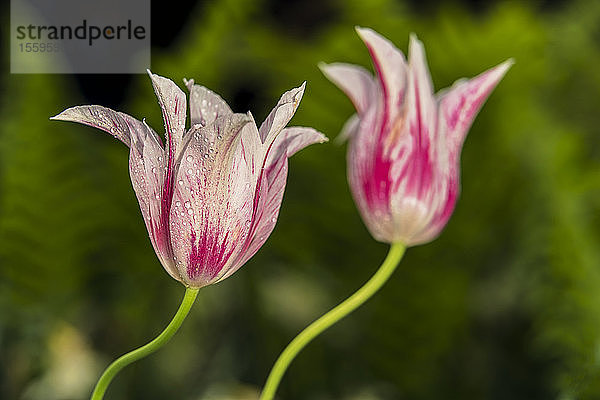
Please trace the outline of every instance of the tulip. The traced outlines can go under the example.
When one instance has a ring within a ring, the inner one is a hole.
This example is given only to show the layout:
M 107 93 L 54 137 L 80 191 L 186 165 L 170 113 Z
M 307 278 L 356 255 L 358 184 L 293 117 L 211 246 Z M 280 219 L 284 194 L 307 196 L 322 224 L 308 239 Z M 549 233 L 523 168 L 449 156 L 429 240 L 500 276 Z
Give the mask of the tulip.
M 191 80 L 184 81 L 190 93 L 190 128 L 186 130 L 186 96 L 172 80 L 148 72 L 162 112 L 165 130 L 165 143 L 144 120 L 140 121 L 126 114 L 96 105 L 69 108 L 51 119 L 76 122 L 95 127 L 111 134 L 129 147 L 129 169 L 132 183 L 151 242 L 162 265 L 171 276 L 186 286 L 184 298 L 172 321 L 159 336 L 149 343 L 120 357 L 109 366 L 100 378 L 92 394 L 92 400 L 101 400 L 112 379 L 125 366 L 155 351 L 172 338 L 189 312 L 200 288 L 220 281 L 230 276 L 250 259 L 266 241 L 274 228 L 282 201 L 287 175 L 288 157 L 310 144 L 326 142 L 326 137 L 312 128 L 286 126 L 296 111 L 305 89 L 305 84 L 285 93 L 258 129 L 252 115 L 234 113 L 220 96 Z
M 174 278 L 188 287 L 197 288 L 221 281 L 231 275 L 252 257 L 266 241 L 275 226 L 281 204 L 287 176 L 287 158 L 308 145 L 328 140 L 313 128 L 297 127 L 284 128 L 294 114 L 304 93 L 305 84 L 285 93 L 258 130 L 251 114 L 233 113 L 225 101 L 212 91 L 189 80 L 186 85 L 190 92 L 190 110 L 191 128 L 186 130 L 186 96 L 173 81 L 149 72 L 163 115 L 166 139 L 164 144 L 154 130 L 145 123 L 125 114 L 100 106 L 80 106 L 69 108 L 51 119 L 78 122 L 104 130 L 129 146 L 129 169 L 132 182 L 152 244 L 165 270 Z
M 402 258 L 407 247 L 429 242 L 438 236 L 452 214 L 459 192 L 459 156 L 464 139 L 478 111 L 488 96 L 512 64 L 510 60 L 470 80 L 460 80 L 449 89 L 434 95 L 422 43 L 413 34 L 410 39 L 408 64 L 401 52 L 389 41 L 370 29 L 356 28 L 372 57 L 377 77 L 375 78 L 362 67 L 340 63 L 319 65 L 324 74 L 347 94 L 357 111 L 343 126 L 341 137 L 349 139 L 348 160 L 348 179 L 355 202 L 366 225 L 373 237 L 379 241 L 391 244 L 387 257 L 372 277 L 352 295 L 308 326 L 290 342 L 276 361 L 266 381 L 260 400 L 272 400 L 284 373 L 293 359 L 310 341 L 363 304 L 381 288 L 392 274 Z
M 408 64 L 402 52 L 390 42 L 369 28 L 357 28 L 357 32 L 369 50 L 376 73 L 376 78 L 360 66 L 338 63 L 321 66 L 323 73 L 349 97 L 357 111 L 344 126 L 342 136 L 349 138 L 348 161 L 348 180 L 357 207 L 369 231 L 376 240 L 388 243 L 401 243 L 412 246 L 429 242 L 436 238 L 447 223 L 454 209 L 459 193 L 460 152 L 467 133 L 480 108 L 512 64 L 509 60 L 469 80 L 459 80 L 450 88 L 434 94 L 423 45 L 413 34 L 410 38 Z

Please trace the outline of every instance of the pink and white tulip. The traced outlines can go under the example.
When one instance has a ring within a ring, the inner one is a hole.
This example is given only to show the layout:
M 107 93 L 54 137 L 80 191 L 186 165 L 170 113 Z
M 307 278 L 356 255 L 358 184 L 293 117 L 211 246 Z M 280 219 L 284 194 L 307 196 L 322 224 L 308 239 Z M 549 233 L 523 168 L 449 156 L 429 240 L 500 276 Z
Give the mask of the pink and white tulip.
M 358 112 L 346 122 L 341 135 L 349 138 L 348 161 L 348 179 L 355 202 L 367 227 L 376 240 L 389 243 L 401 242 L 408 246 L 426 243 L 436 238 L 447 223 L 454 209 L 459 192 L 460 152 L 466 135 L 481 106 L 512 64 L 509 60 L 469 80 L 459 80 L 451 88 L 434 94 L 423 45 L 413 34 L 410 38 L 408 63 L 402 53 L 389 41 L 369 28 L 357 28 L 357 32 L 369 50 L 376 73 L 375 78 L 362 67 L 340 63 L 321 65 L 322 72 L 349 97 Z
M 129 147 L 129 169 L 132 182 L 152 244 L 164 268 L 175 279 L 192 288 L 202 287 L 227 278 L 251 258 L 265 242 L 275 226 L 282 200 L 287 176 L 288 157 L 310 144 L 326 142 L 326 138 L 312 128 L 300 127 L 284 128 L 294 114 L 304 93 L 305 84 L 285 93 L 259 129 L 251 115 L 234 113 L 220 96 L 191 80 L 185 82 L 190 94 L 190 112 L 191 128 L 186 129 L 186 94 L 169 79 L 149 73 L 163 115 L 165 130 L 165 145 L 153 129 L 144 122 L 125 114 L 100 106 L 78 106 L 67 109 L 51 119 L 77 122 L 98 128 L 111 134 Z

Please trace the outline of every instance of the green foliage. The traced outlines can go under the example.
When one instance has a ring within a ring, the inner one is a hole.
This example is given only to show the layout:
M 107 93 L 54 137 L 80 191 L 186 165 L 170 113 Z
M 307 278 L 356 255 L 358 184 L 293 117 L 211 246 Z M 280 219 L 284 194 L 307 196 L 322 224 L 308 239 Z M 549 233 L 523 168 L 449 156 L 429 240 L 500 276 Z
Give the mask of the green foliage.
M 416 32 L 425 45 L 435 88 L 442 89 L 461 76 L 472 76 L 512 56 L 516 62 L 477 118 L 463 149 L 462 197 L 448 226 L 436 242 L 409 250 L 396 275 L 372 301 L 312 343 L 293 364 L 280 387 L 282 399 L 592 399 L 600 397 L 600 212 L 600 136 L 597 111 L 600 103 L 599 3 L 582 0 L 542 13 L 522 3 L 505 2 L 475 14 L 455 5 L 422 15 L 395 1 L 325 1 L 314 13 L 332 8 L 334 17 L 302 27 L 273 17 L 270 3 L 224 0 L 199 6 L 171 48 L 153 51 L 153 71 L 175 79 L 192 78 L 218 92 L 242 113 L 248 109 L 261 121 L 282 92 L 307 80 L 307 91 L 292 125 L 314 126 L 333 139 L 353 110 L 351 104 L 315 67 L 318 62 L 344 61 L 369 66 L 368 53 L 351 28 L 356 25 L 373 27 L 406 51 L 409 32 Z M 91 129 L 46 120 L 67 106 L 85 102 L 66 79 L 53 76 L 9 76 L 1 93 L 0 169 L 0 398 L 35 398 L 31 387 L 56 368 L 47 346 L 61 322 L 77 328 L 100 365 L 152 337 L 167 323 L 184 291 L 163 272 L 152 251 L 127 174 L 127 153 L 121 144 Z M 263 249 L 230 279 L 200 292 L 198 303 L 178 336 L 164 350 L 117 377 L 107 396 L 113 399 L 205 398 L 237 385 L 259 389 L 279 352 L 300 329 L 359 287 L 374 272 L 387 250 L 368 235 L 353 204 L 345 179 L 345 146 L 332 142 L 305 150 L 291 159 L 288 185 L 278 225 Z M 147 119 L 159 132 L 162 124 L 148 78 L 141 76 L 121 110 Z

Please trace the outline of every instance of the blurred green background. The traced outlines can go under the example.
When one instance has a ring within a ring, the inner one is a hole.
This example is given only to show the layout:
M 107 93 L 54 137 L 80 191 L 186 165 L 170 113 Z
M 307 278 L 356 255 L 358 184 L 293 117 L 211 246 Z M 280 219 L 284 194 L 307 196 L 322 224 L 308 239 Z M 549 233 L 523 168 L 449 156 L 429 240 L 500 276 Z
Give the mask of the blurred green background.
M 152 71 L 177 81 L 189 77 L 221 94 L 239 112 L 250 110 L 262 121 L 283 91 L 308 80 L 307 92 L 291 124 L 313 126 L 333 139 L 353 109 L 346 97 L 320 74 L 316 63 L 342 61 L 370 66 L 369 55 L 352 28 L 356 25 L 372 27 L 406 51 L 409 32 L 416 32 L 425 45 L 436 90 L 451 85 L 456 78 L 473 76 L 512 56 L 517 61 L 479 114 L 464 146 L 462 161 L 462 194 L 448 227 L 434 243 L 410 249 L 391 281 L 366 305 L 313 342 L 291 366 L 278 393 L 283 400 L 468 399 L 600 399 L 600 1 L 422 3 L 383 0 L 263 1 L 226 0 L 213 2 L 152 4 Z M 87 398 L 102 369 L 115 357 L 149 340 L 165 326 L 180 302 L 184 288 L 164 272 L 152 250 L 128 176 L 126 147 L 109 136 L 87 127 L 47 120 L 69 105 L 93 103 L 110 106 L 147 120 L 162 132 L 159 110 L 147 76 L 10 75 L 4 66 L 0 87 L 0 399 L 63 400 Z M 202 290 L 188 320 L 173 341 L 158 353 L 125 369 L 109 388 L 106 399 L 254 399 L 278 353 L 300 329 L 354 291 L 377 269 L 388 247 L 371 239 L 354 206 L 345 179 L 345 146 L 332 143 L 307 148 L 292 158 L 285 197 L 277 227 L 263 249 L 230 279 Z M 2 16 L 4 34 L 8 28 L 8 8 Z

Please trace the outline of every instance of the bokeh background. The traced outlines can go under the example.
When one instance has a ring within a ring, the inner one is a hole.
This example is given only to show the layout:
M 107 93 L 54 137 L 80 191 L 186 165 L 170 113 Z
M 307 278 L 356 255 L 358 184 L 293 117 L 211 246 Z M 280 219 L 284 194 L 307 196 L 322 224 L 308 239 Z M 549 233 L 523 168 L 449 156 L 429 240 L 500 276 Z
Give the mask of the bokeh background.
M 292 124 L 314 126 L 333 139 L 353 110 L 348 99 L 319 73 L 317 62 L 345 61 L 370 66 L 369 55 L 352 28 L 356 25 L 372 27 L 406 50 L 409 32 L 415 32 L 425 44 L 435 87 L 440 89 L 513 57 L 517 61 L 482 110 L 467 139 L 462 156 L 462 194 L 455 213 L 441 237 L 431 244 L 410 249 L 391 281 L 370 302 L 309 345 L 291 366 L 278 392 L 283 400 L 600 399 L 600 1 L 457 2 L 380 0 L 260 1 L 226 0 L 209 2 L 152 2 L 152 71 L 179 81 L 186 76 L 220 93 L 238 112 L 252 111 L 258 121 L 266 116 L 282 92 L 307 80 L 307 91 Z M 127 148 L 109 136 L 84 126 L 48 121 L 48 117 L 73 104 L 101 104 L 145 118 L 160 132 L 163 126 L 149 79 L 143 75 L 9 75 L 7 54 L 8 4 L 2 5 L 2 75 L 0 81 L 0 399 L 66 400 L 87 398 L 101 370 L 117 356 L 148 341 L 168 323 L 183 294 L 183 287 L 164 272 L 151 247 L 127 173 Z M 188 320 L 172 342 L 156 354 L 125 369 L 111 385 L 106 399 L 168 399 L 211 400 L 255 399 L 276 356 L 298 331 L 359 287 L 376 270 L 388 247 L 371 239 L 352 202 L 345 178 L 345 146 L 332 143 L 312 146 L 293 157 L 279 223 L 267 243 L 248 264 L 224 282 L 202 290 Z

